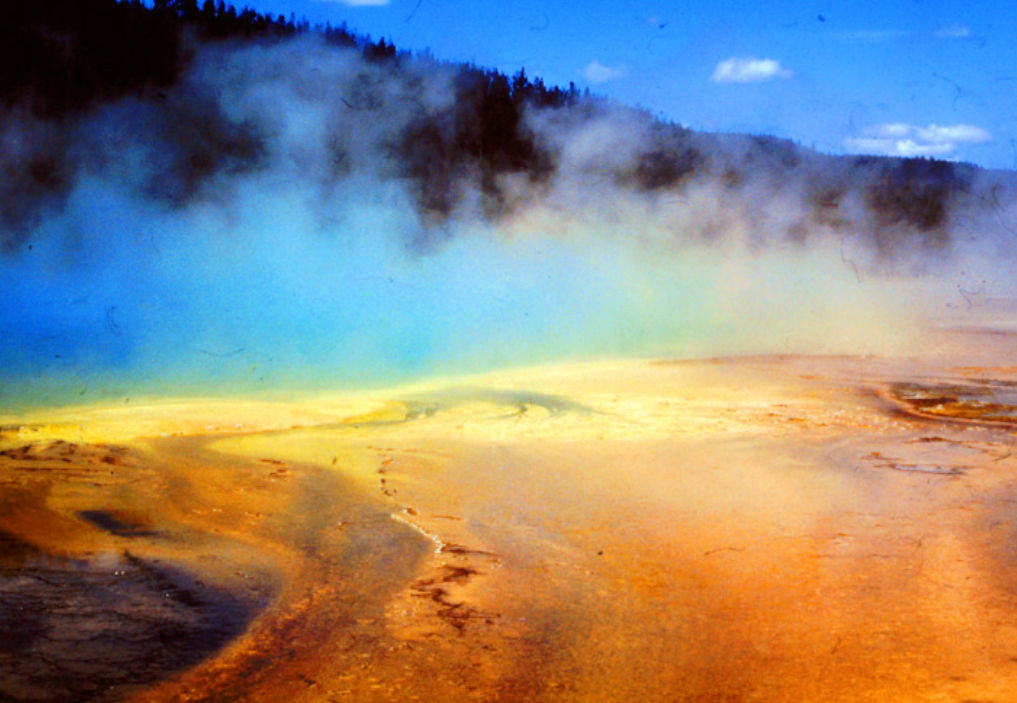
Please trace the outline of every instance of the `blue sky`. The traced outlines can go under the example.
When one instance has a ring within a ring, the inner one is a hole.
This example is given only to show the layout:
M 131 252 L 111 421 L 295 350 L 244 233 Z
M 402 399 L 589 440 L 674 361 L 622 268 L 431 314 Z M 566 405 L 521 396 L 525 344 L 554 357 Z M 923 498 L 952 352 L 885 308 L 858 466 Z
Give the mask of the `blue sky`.
M 305 17 L 315 23 L 347 24 L 353 30 L 394 41 L 399 48 L 419 51 L 427 47 L 439 59 L 470 61 L 511 74 L 522 68 L 552 84 L 574 83 L 700 130 L 766 133 L 786 137 L 828 153 L 873 153 L 963 160 L 994 168 L 1017 168 L 1017 11 L 1012 2 L 993 0 L 968 4 L 944 0 L 889 0 L 878 4 L 832 0 L 810 3 L 782 0 L 756 4 L 723 0 L 692 4 L 650 0 L 565 2 L 557 0 L 516 0 L 511 3 L 478 3 L 472 0 L 250 0 L 258 11 Z

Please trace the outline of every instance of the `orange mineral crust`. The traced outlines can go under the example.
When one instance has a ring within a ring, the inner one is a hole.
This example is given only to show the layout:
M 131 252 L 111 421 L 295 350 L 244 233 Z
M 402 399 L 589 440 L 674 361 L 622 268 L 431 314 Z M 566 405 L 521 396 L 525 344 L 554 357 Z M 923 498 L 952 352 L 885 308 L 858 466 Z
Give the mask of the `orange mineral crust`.
M 1005 701 L 1017 698 L 1016 535 L 1012 358 L 991 365 L 875 358 L 791 356 L 576 364 L 446 380 L 361 396 L 324 396 L 287 401 L 168 401 L 132 407 L 74 408 L 3 420 L 0 471 L 0 699 L 35 701 L 941 701 Z

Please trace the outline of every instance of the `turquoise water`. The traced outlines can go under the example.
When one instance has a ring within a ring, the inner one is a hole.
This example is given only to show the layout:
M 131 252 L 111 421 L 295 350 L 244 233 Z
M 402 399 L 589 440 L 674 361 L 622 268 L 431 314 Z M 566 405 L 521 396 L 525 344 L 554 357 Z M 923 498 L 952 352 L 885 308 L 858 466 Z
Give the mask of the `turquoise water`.
M 514 240 L 491 228 L 462 226 L 441 247 L 422 252 L 409 245 L 416 223 L 388 204 L 349 206 L 333 223 L 317 220 L 295 190 L 268 197 L 258 188 L 232 202 L 169 211 L 122 197 L 115 188 L 97 181 L 78 188 L 62 215 L 47 220 L 22 251 L 0 260 L 5 293 L 0 303 L 0 407 L 6 409 L 145 394 L 185 394 L 378 386 L 427 376 L 606 354 L 658 353 L 711 325 L 705 302 L 713 295 L 711 276 L 673 265 L 667 275 L 604 240 L 594 247 L 574 237 L 542 232 Z

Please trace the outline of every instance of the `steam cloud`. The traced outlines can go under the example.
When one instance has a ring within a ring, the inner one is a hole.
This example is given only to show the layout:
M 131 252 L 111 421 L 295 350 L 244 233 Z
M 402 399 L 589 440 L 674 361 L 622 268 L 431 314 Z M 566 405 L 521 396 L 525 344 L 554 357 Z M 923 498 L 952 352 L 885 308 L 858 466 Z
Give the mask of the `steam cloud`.
M 361 50 L 328 45 L 316 34 L 274 43 L 195 43 L 187 71 L 166 89 L 99 103 L 73 115 L 44 119 L 15 104 L 2 118 L 0 140 L 4 296 L 0 305 L 0 401 L 4 406 L 140 394 L 360 386 L 498 366 L 617 354 L 678 355 L 754 352 L 887 351 L 909 343 L 916 325 L 964 304 L 958 288 L 1011 299 L 1014 177 L 957 164 L 819 155 L 772 138 L 697 134 L 659 121 L 643 112 L 594 98 L 553 106 L 527 101 L 516 132 L 526 135 L 531 151 L 491 169 L 461 153 L 461 68 L 424 59 L 366 61 Z

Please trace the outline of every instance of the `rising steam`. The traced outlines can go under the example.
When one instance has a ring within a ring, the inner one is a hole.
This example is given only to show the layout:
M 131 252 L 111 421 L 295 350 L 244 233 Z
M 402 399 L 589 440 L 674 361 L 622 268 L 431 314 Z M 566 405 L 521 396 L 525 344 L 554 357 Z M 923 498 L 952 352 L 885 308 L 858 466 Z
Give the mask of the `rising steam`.
M 881 352 L 904 349 L 920 326 L 988 299 L 1015 297 L 1011 274 L 1017 180 L 955 163 L 823 156 L 771 138 L 692 133 L 631 108 L 573 94 L 551 106 L 527 99 L 509 132 L 525 136 L 524 147 L 485 146 L 494 136 L 463 122 L 462 101 L 471 88 L 460 67 L 408 56 L 369 61 L 358 48 L 331 46 L 319 35 L 305 34 L 283 42 L 192 42 L 186 70 L 170 84 L 51 117 L 11 104 L 0 122 L 2 231 L 0 380 L 3 406 L 152 393 L 360 386 L 499 366 L 608 355 L 688 355 L 753 352 Z

